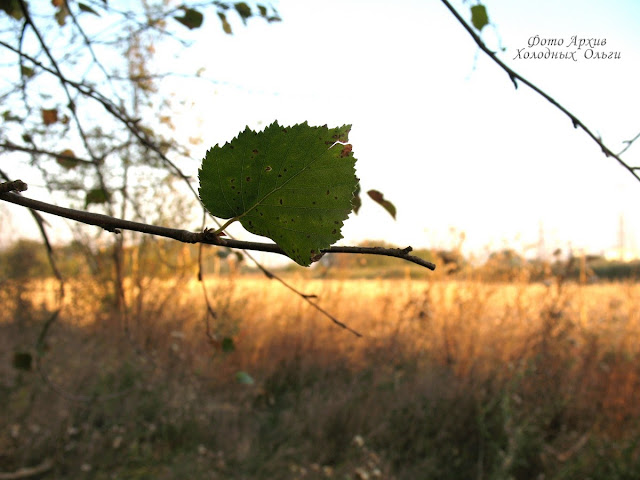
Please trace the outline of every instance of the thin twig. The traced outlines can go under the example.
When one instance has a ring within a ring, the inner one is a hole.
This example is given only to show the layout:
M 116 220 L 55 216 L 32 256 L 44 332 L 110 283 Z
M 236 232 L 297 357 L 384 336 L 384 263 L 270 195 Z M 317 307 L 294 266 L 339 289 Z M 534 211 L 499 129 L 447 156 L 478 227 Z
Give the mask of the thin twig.
M 94 164 L 94 161 L 62 153 L 58 153 L 41 149 L 22 146 L 18 145 L 8 142 L 0 143 L 0 149 L 3 149 L 17 151 L 34 154 L 39 154 L 46 155 L 57 158 L 70 161 L 87 164 Z
M 55 463 L 50 459 L 46 459 L 40 464 L 34 467 L 30 467 L 22 468 L 13 472 L 0 472 L 0 480 L 19 480 L 41 475 L 47 472 L 53 468 Z
M 299 296 L 310 305 L 338 326 L 352 333 L 358 337 L 362 337 L 363 335 L 339 320 L 326 310 L 312 300 L 318 297 L 315 295 L 305 294 L 286 282 L 281 278 L 272 274 L 272 273 L 262 267 L 261 265 L 257 264 L 261 270 L 269 279 L 273 279 L 278 281 L 288 289 Z M 331 247 L 335 249 L 340 247 Z M 346 247 L 350 249 L 355 247 Z
M 598 144 L 605 156 L 614 158 L 620 165 L 633 175 L 636 180 L 640 181 L 640 176 L 636 173 L 637 167 L 632 167 L 620 158 L 620 154 L 616 154 L 601 141 L 580 119 L 542 90 L 509 67 L 496 56 L 495 52 L 491 51 L 473 29 L 460 15 L 447 0 L 441 0 L 459 22 L 467 31 L 481 50 L 483 51 L 508 74 L 516 89 L 519 87 L 517 81 L 522 82 L 544 98 L 570 118 L 574 128 L 581 128 L 592 140 Z
M 622 142 L 626 144 L 624 148 L 619 152 L 616 154 L 619 156 L 626 152 L 632 145 L 632 144 L 640 138 L 640 131 L 639 133 L 635 135 L 632 139 L 628 140 L 624 140 L 626 141 Z M 640 168 L 638 167 L 634 167 L 634 170 L 638 170 Z
M 54 75 L 58 78 L 68 100 L 68 107 L 76 125 L 77 131 L 87 152 L 94 161 L 95 172 L 102 191 L 107 192 L 108 191 L 98 158 L 94 153 L 80 119 L 77 114 L 76 103 L 69 90 L 68 85 L 71 85 L 62 73 L 57 61 L 54 57 L 36 25 L 33 21 L 29 12 L 28 7 L 24 0 L 18 0 L 26 23 L 29 24 L 37 38 L 45 54 L 51 63 L 54 70 Z M 107 206 L 111 211 L 111 204 Z

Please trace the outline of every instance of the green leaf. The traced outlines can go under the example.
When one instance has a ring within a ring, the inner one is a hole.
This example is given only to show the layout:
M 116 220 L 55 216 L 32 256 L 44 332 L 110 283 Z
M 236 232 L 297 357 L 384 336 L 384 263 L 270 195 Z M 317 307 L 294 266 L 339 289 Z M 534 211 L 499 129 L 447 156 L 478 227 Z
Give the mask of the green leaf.
M 109 199 L 109 195 L 104 189 L 100 188 L 95 188 L 97 189 L 92 189 L 87 192 L 85 200 L 85 208 L 90 204 L 99 204 L 106 203 Z
M 254 380 L 247 372 L 243 371 L 238 371 L 235 376 L 238 383 L 247 385 L 251 385 L 255 383 Z
M 257 7 L 260 13 L 261 17 L 266 17 L 267 15 L 267 9 L 265 6 L 258 4 Z
M 369 190 L 367 193 L 371 198 L 387 210 L 387 211 L 395 220 L 396 216 L 396 207 L 389 201 L 385 199 L 383 194 L 376 190 Z
M 2 114 L 2 119 L 7 122 L 12 121 L 18 122 L 22 122 L 23 120 L 22 118 L 18 116 L 13 114 L 10 110 L 5 110 Z M 28 142 L 32 141 L 31 136 L 29 135 L 28 140 L 24 137 L 29 134 L 27 134 L 23 134 L 22 137 L 24 141 Z
M 358 214 L 358 212 L 361 207 L 362 203 L 360 195 L 361 187 L 360 189 L 360 184 L 358 184 L 355 191 L 354 190 L 354 195 L 352 200 L 352 204 L 353 210 L 355 214 Z
M 251 9 L 247 3 L 243 2 L 239 2 L 234 4 L 234 7 L 244 23 L 246 24 L 246 20 L 253 15 Z
M 235 351 L 235 345 L 233 339 L 229 337 L 222 338 L 222 342 L 221 347 L 223 352 L 228 353 Z
M 89 13 L 93 14 L 97 16 L 100 16 L 94 9 L 84 3 L 80 2 L 78 4 L 79 9 L 83 12 Z
M 35 72 L 33 68 L 23 65 L 21 67 L 21 74 L 25 77 L 30 78 L 34 76 Z
M 27 352 L 14 352 L 13 360 L 12 364 L 15 369 L 26 371 L 30 371 L 32 368 L 32 355 Z
M 74 160 L 75 156 L 74 152 L 70 149 L 66 149 L 60 153 L 56 158 L 57 163 L 66 169 L 72 169 L 76 167 L 80 163 L 76 160 Z
M 355 160 L 349 144 L 335 143 L 347 141 L 351 125 L 336 128 L 312 127 L 305 123 L 286 128 L 275 122 L 261 132 L 252 131 L 248 127 L 229 143 L 221 147 L 216 145 L 207 152 L 199 172 L 201 200 L 210 213 L 217 217 L 230 220 L 226 225 L 238 219 L 249 232 L 271 238 L 298 264 L 308 266 L 320 252 L 341 238 L 341 228 L 352 209 L 352 198 L 358 182 L 355 172 Z
M 0 0 L 0 10 L 3 10 L 8 15 L 16 20 L 21 20 L 23 17 L 23 12 L 19 0 Z
M 221 12 L 218 12 L 218 15 L 222 23 L 223 29 L 224 32 L 230 35 L 232 34 L 232 30 L 230 25 L 227 20 L 225 14 Z
M 484 5 L 480 4 L 471 7 L 471 20 L 474 27 L 480 32 L 485 25 L 489 24 L 489 21 L 487 11 Z
M 177 16 L 173 18 L 188 28 L 193 29 L 200 28 L 203 22 L 203 14 L 195 9 L 189 8 L 183 8 L 183 15 L 179 17 Z

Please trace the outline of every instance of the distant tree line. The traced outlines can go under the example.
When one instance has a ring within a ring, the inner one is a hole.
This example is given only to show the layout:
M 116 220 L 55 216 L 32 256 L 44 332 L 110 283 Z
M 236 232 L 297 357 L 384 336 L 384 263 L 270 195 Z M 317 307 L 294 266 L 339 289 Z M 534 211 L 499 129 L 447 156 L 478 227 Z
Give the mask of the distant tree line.
M 576 256 L 564 259 L 557 253 L 551 260 L 527 259 L 510 248 L 491 253 L 486 260 L 479 264 L 464 256 L 459 250 L 435 249 L 415 249 L 412 254 L 439 265 L 436 276 L 451 278 L 472 278 L 485 281 L 543 281 L 560 276 L 566 279 L 587 282 L 602 280 L 640 279 L 640 261 L 624 262 L 607 260 L 602 256 L 589 255 L 584 257 Z M 141 236 L 140 242 L 123 248 L 124 275 L 141 274 L 165 278 L 187 273 L 196 274 L 198 267 L 198 246 Z M 428 274 L 418 266 L 399 264 L 395 258 L 379 256 L 326 255 L 312 270 L 311 275 L 318 277 L 346 277 L 391 278 L 409 275 L 415 279 Z M 84 242 L 74 241 L 66 245 L 54 247 L 54 253 L 58 267 L 65 278 L 87 275 L 94 276 L 108 276 L 115 267 L 112 244 L 90 247 Z M 23 280 L 33 278 L 45 278 L 52 275 L 45 247 L 40 241 L 21 239 L 0 252 L 0 281 L 8 279 Z M 204 273 L 225 273 L 239 270 L 250 271 L 239 252 L 204 245 L 202 260 Z M 377 245 L 392 248 L 398 248 L 388 243 L 364 241 L 359 246 Z M 284 270 L 301 270 L 295 265 L 289 265 Z M 428 272 L 433 278 L 434 272 Z

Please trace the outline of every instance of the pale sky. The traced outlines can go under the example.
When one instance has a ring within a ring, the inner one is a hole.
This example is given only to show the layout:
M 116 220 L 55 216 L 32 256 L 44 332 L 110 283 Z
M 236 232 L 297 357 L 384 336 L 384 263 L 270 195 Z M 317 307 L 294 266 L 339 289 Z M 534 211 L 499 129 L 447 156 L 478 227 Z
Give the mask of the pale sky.
M 175 116 L 178 138 L 201 136 L 204 143 L 192 148 L 193 162 L 182 165 L 187 174 L 195 175 L 201 158 L 210 146 L 230 140 L 246 126 L 261 128 L 276 120 L 282 125 L 307 121 L 313 125 L 353 124 L 350 137 L 363 190 L 378 189 L 398 207 L 397 221 L 365 196 L 360 214 L 347 219 L 341 244 L 352 244 L 365 239 L 384 240 L 404 246 L 444 248 L 452 244 L 451 228 L 466 234 L 466 252 L 477 252 L 507 245 L 518 249 L 537 244 L 542 224 L 547 248 L 574 246 L 597 254 L 617 246 L 620 219 L 623 215 L 627 246 L 640 248 L 640 182 L 600 151 L 597 145 L 562 113 L 523 84 L 516 91 L 509 77 L 474 44 L 471 38 L 440 1 L 434 0 L 367 1 L 363 0 L 281 0 L 274 3 L 284 21 L 271 24 L 252 18 L 246 28 L 230 13 L 234 36 L 224 34 L 215 15 L 206 16 L 203 28 L 191 33 L 195 43 L 177 59 L 166 58 L 181 69 L 206 68 L 202 80 L 187 85 L 181 76 L 166 80 L 160 88 L 188 102 Z M 574 113 L 616 153 L 640 131 L 640 30 L 640 1 L 550 1 L 485 0 L 492 25 L 484 29 L 483 37 L 491 48 L 505 47 L 499 57 Z M 585 60 L 585 47 L 575 53 L 578 60 L 513 59 L 521 48 L 528 52 L 528 40 L 534 36 L 563 40 L 564 47 L 550 47 L 555 51 L 572 51 L 570 37 L 607 39 L 596 51 L 621 53 L 619 59 Z M 633 146 L 622 158 L 640 167 L 640 145 Z M 457 2 L 453 4 L 468 21 L 470 3 Z M 231 231 L 240 238 L 253 238 L 238 226 Z
M 198 156 L 215 143 L 228 141 L 247 124 L 258 129 L 277 119 L 282 125 L 307 121 L 315 125 L 353 123 L 351 138 L 363 189 L 378 188 L 398 207 L 396 222 L 368 198 L 360 213 L 345 222 L 343 244 L 368 239 L 383 239 L 402 245 L 443 247 L 451 243 L 451 228 L 465 232 L 468 250 L 537 244 L 542 223 L 547 248 L 572 246 L 597 253 L 617 246 L 621 214 L 629 246 L 640 247 L 640 183 L 614 161 L 605 157 L 593 141 L 556 108 L 522 84 L 516 92 L 508 76 L 478 48 L 441 2 L 433 0 L 403 0 L 391 2 L 329 0 L 321 2 L 282 0 L 276 4 L 284 22 L 268 25 L 256 19 L 245 29 L 236 21 L 233 36 L 222 35 L 213 18 L 200 33 L 207 37 L 205 50 L 195 43 L 186 56 L 220 83 L 199 90 L 195 108 L 185 111 L 184 124 L 193 135 L 195 112 L 199 110 L 203 146 L 192 151 Z M 640 1 L 540 1 L 486 0 L 491 25 L 482 35 L 491 48 L 506 47 L 499 57 L 570 110 L 617 152 L 640 131 L 638 80 L 640 76 Z M 620 53 L 620 59 L 586 60 L 584 47 L 576 52 L 577 60 L 514 59 L 519 51 L 540 51 L 526 47 L 533 36 L 563 40 L 563 46 L 552 49 L 572 52 L 571 37 L 606 39 L 606 45 L 595 50 Z M 640 166 L 640 146 L 634 146 L 622 157 Z M 457 1 L 456 8 L 468 20 L 470 6 Z M 179 84 L 164 86 L 178 90 Z

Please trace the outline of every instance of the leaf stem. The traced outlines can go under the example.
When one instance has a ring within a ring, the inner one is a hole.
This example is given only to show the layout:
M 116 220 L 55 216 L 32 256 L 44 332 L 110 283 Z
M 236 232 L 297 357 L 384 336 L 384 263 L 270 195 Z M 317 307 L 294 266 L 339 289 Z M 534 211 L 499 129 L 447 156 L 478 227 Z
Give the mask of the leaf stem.
M 213 232 L 216 236 L 222 234 L 225 229 L 230 225 L 235 222 L 239 220 L 240 216 L 237 216 L 230 219 L 216 230 Z

